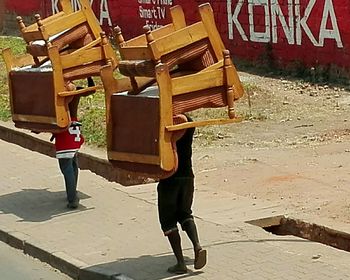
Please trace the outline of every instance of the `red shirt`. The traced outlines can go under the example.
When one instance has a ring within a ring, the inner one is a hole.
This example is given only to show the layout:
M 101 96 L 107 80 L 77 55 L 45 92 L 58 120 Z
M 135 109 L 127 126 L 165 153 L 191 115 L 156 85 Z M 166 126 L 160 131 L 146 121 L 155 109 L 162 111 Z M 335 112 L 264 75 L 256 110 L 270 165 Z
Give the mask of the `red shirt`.
M 70 127 L 66 130 L 60 133 L 54 135 L 55 137 L 56 158 L 73 158 L 76 153 L 84 142 L 84 139 L 82 134 L 81 133 L 80 129 L 81 123 L 78 122 L 77 119 L 73 118 Z

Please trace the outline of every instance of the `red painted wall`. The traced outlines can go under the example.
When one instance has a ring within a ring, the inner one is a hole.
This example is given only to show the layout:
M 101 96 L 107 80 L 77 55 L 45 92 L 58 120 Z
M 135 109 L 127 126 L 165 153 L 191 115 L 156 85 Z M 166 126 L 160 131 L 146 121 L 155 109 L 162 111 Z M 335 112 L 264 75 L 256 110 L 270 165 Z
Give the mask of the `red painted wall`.
M 39 11 L 41 7 L 41 0 L 28 0 L 24 1 L 16 0 L 5 0 L 6 8 L 9 11 L 16 13 L 16 14 L 25 16 L 30 15 L 34 12 L 32 11 Z
M 302 64 L 308 67 L 322 65 L 331 65 L 350 70 L 350 9 L 350 2 L 343 0 L 249 0 L 221 0 L 203 1 L 199 0 L 90 0 L 96 15 L 107 32 L 114 26 L 118 25 L 122 28 L 125 39 L 133 37 L 142 33 L 142 28 L 147 22 L 153 26 L 163 25 L 169 22 L 169 7 L 180 4 L 184 9 L 189 23 L 197 21 L 197 6 L 202 3 L 210 2 L 213 8 L 218 28 L 226 46 L 230 50 L 234 57 L 254 61 L 266 60 L 280 65 L 296 64 Z M 6 11 L 21 15 L 29 15 L 39 9 L 44 17 L 50 14 L 57 9 L 57 0 L 6 0 Z M 72 0 L 72 6 L 77 7 L 77 0 Z

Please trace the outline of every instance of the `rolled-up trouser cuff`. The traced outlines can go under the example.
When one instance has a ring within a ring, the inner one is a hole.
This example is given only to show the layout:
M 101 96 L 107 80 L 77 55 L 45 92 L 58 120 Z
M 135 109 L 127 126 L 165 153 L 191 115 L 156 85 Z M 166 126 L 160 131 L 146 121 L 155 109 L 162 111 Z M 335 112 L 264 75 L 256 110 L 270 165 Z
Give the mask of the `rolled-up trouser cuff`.
M 164 235 L 167 236 L 171 234 L 172 232 L 177 231 L 178 231 L 178 230 L 177 226 L 174 227 L 168 230 L 164 231 Z

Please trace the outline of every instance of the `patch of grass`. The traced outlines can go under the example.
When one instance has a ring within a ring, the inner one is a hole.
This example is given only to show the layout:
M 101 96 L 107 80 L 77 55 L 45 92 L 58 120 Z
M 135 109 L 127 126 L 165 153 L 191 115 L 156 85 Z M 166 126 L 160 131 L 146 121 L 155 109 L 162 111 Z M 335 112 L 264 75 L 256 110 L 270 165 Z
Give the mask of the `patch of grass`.
M 2 50 L 7 48 L 11 48 L 12 52 L 16 55 L 21 54 L 25 52 L 25 43 L 23 40 L 23 39 L 16 37 L 4 36 L 0 36 L 0 48 L 1 52 Z
M 79 106 L 79 117 L 83 123 L 83 134 L 85 138 L 87 144 L 99 147 L 106 147 L 106 123 L 105 100 L 104 91 L 99 91 L 94 94 L 87 97 L 82 97 Z
M 5 121 L 10 120 L 11 116 L 8 87 L 7 77 L 7 73 L 4 61 L 3 60 L 1 55 L 0 64 L 0 120 Z M 0 55 L 3 49 L 11 48 L 12 52 L 17 55 L 25 52 L 25 44 L 22 39 L 13 37 L 0 36 Z
M 227 134 L 229 125 L 225 126 L 205 126 L 196 128 L 195 137 L 195 143 L 200 146 L 207 146 L 215 144 L 220 144 L 224 138 L 227 138 Z M 228 112 L 226 108 L 202 108 L 204 109 L 199 109 L 190 113 L 189 115 L 194 121 L 198 121 L 208 119 L 224 118 L 228 118 Z

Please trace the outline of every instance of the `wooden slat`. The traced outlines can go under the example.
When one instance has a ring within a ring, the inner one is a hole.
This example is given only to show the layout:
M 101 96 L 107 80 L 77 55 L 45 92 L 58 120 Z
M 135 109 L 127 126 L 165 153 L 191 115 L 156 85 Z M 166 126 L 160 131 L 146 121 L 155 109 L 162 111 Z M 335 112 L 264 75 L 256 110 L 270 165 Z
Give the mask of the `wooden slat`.
M 149 49 L 148 50 L 147 46 L 135 46 L 129 47 L 127 46 L 120 49 L 120 53 L 123 60 L 148 60 L 152 58 L 152 56 Z
M 102 31 L 100 24 L 91 8 L 90 1 L 88 0 L 80 0 L 81 7 L 81 11 L 84 15 L 87 22 L 95 37 L 94 39 L 95 39 L 99 38 Z
M 71 29 L 72 28 L 86 21 L 85 15 L 80 11 L 68 15 L 62 18 L 58 18 L 54 20 L 51 21 L 44 26 L 45 30 L 49 36 L 52 36 L 57 34 L 65 30 Z
M 232 63 L 233 72 L 232 70 L 232 75 L 231 79 L 233 80 L 233 87 L 235 95 L 236 100 L 237 99 L 241 98 L 244 94 L 244 89 L 239 77 L 238 73 L 234 65 Z
M 82 47 L 78 49 L 71 53 L 69 54 L 74 54 L 80 51 L 85 51 L 83 50 L 89 49 L 101 43 L 101 38 L 99 38 Z
M 111 160 L 124 161 L 134 163 L 139 163 L 157 165 L 159 164 L 159 156 L 141 154 L 131 153 L 108 151 L 108 159 Z
M 124 43 L 126 47 L 141 46 L 146 46 L 147 44 L 147 42 L 145 34 L 143 34 L 141 35 L 136 37 L 129 40 Z M 117 43 L 118 45 L 118 42 Z
M 55 117 L 51 117 L 34 115 L 15 114 L 11 116 L 14 121 L 17 121 L 29 122 L 38 123 L 47 123 L 56 124 L 57 121 Z
M 175 31 L 173 24 L 169 24 L 162 27 L 152 31 L 152 34 L 155 39 L 162 37 L 171 33 Z M 147 42 L 145 34 L 144 34 L 137 37 L 131 39 L 125 42 L 125 46 L 127 47 L 138 46 L 142 46 L 146 47 L 147 46 Z
M 224 66 L 224 62 L 225 61 L 221 60 L 220 61 L 213 64 L 207 67 L 200 71 L 200 73 L 207 72 L 213 70 L 222 68 Z
M 26 32 L 22 34 L 23 39 L 27 42 L 30 42 L 38 40 L 44 40 L 44 38 L 42 34 L 39 30 L 35 30 L 37 31 L 32 31 Z
M 158 59 L 162 56 L 189 45 L 190 44 L 198 41 L 208 37 L 207 32 L 202 22 L 199 22 L 192 25 L 179 30 L 172 33 L 167 36 L 162 37 L 150 43 L 149 45 L 155 58 Z
M 7 70 L 9 73 L 13 68 L 17 67 L 21 67 L 31 65 L 35 64 L 34 63 L 33 58 L 32 56 L 28 54 L 24 54 L 16 57 L 14 57 L 10 48 L 6 48 L 8 49 L 4 49 L 2 53 L 3 54 L 3 58 L 5 62 Z
M 238 123 L 242 121 L 242 118 L 236 118 L 232 119 L 215 119 L 200 121 L 189 122 L 176 125 L 166 126 L 166 129 L 169 131 L 174 131 L 181 130 L 194 127 L 198 127 L 210 125 L 221 125 L 233 123 Z
M 174 78 L 172 81 L 172 95 L 174 96 L 186 93 L 191 92 L 202 90 L 210 88 L 222 86 L 224 83 L 224 76 L 223 69 L 218 69 L 216 70 L 208 71 L 185 76 L 181 77 Z
M 172 107 L 171 80 L 168 67 L 164 64 L 160 64 L 156 66 L 156 78 L 158 83 L 160 95 L 159 99 L 160 107 L 160 116 L 159 139 L 159 145 L 160 165 L 163 170 L 170 171 L 175 167 L 175 160 L 172 147 L 172 134 L 166 131 L 165 127 L 172 124 L 173 122 Z
M 212 47 L 215 53 L 217 60 L 219 60 L 223 59 L 223 55 L 222 51 L 225 49 L 224 45 L 217 28 L 216 25 L 214 17 L 213 11 L 209 3 L 206 3 L 199 6 L 199 11 L 201 19 L 204 25 L 206 30 L 209 35 L 209 39 Z
M 53 69 L 53 80 L 55 93 L 54 98 L 55 96 L 55 108 L 57 119 L 57 126 L 64 127 L 68 125 L 70 121 L 70 118 L 68 112 L 67 98 L 63 98 L 57 95 L 57 93 L 65 91 L 65 86 L 63 76 L 62 74 L 63 72 L 59 51 L 57 46 L 53 46 L 48 49 L 48 55 L 51 61 Z
M 103 89 L 103 86 L 101 85 L 96 85 L 98 86 L 89 87 L 78 90 L 72 91 L 66 91 L 58 93 L 58 96 L 62 97 L 66 97 L 78 95 L 83 94 L 87 92 L 94 91 L 101 89 Z
M 41 20 L 43 24 L 46 24 L 51 21 L 61 17 L 65 15 L 65 13 L 64 12 L 60 12 L 56 14 L 55 14 Z M 38 30 L 38 25 L 35 23 L 28 26 L 23 30 L 26 32 L 34 31 Z
M 65 13 L 71 13 L 73 12 L 72 5 L 70 0 L 60 0 L 60 3 L 59 3 L 62 9 Z
M 66 15 L 66 13 L 62 11 L 61 12 L 54 14 L 46 18 L 42 19 L 41 20 L 41 21 L 44 25 L 48 23 L 53 20 L 55 20 L 62 17 Z M 31 25 L 34 26 L 36 25 L 36 29 L 38 28 L 36 24 Z
M 176 5 L 176 6 L 170 8 L 170 12 L 172 20 L 175 30 L 178 30 L 182 28 L 186 27 L 186 22 L 184 13 L 182 8 L 180 5 Z
M 2 53 L 3 59 L 5 63 L 7 70 L 7 72 L 10 72 L 13 67 L 15 67 L 15 64 L 14 57 L 10 48 L 7 48 L 2 51 Z
M 63 55 L 61 56 L 61 60 L 62 68 L 65 69 L 81 65 L 92 62 L 97 61 L 104 59 L 104 57 L 101 51 L 101 47 L 96 47 L 83 51 L 85 52 L 76 52 L 71 54 Z
M 111 97 L 114 92 L 118 89 L 118 85 L 115 78 L 113 76 L 113 70 L 114 70 L 111 65 L 106 65 L 101 68 L 101 69 L 100 73 L 102 82 L 105 90 L 105 94 L 106 114 L 106 126 L 107 132 L 106 136 L 107 140 L 107 150 L 110 150 L 112 145 L 112 136 L 113 130 L 112 132 L 113 127 L 111 113 L 110 115 L 111 109 L 110 111 L 111 103 Z M 128 78 L 123 78 L 126 79 Z
M 156 39 L 166 36 L 171 33 L 175 31 L 176 30 L 173 24 L 169 24 L 154 30 L 153 29 L 152 34 L 153 38 Z

